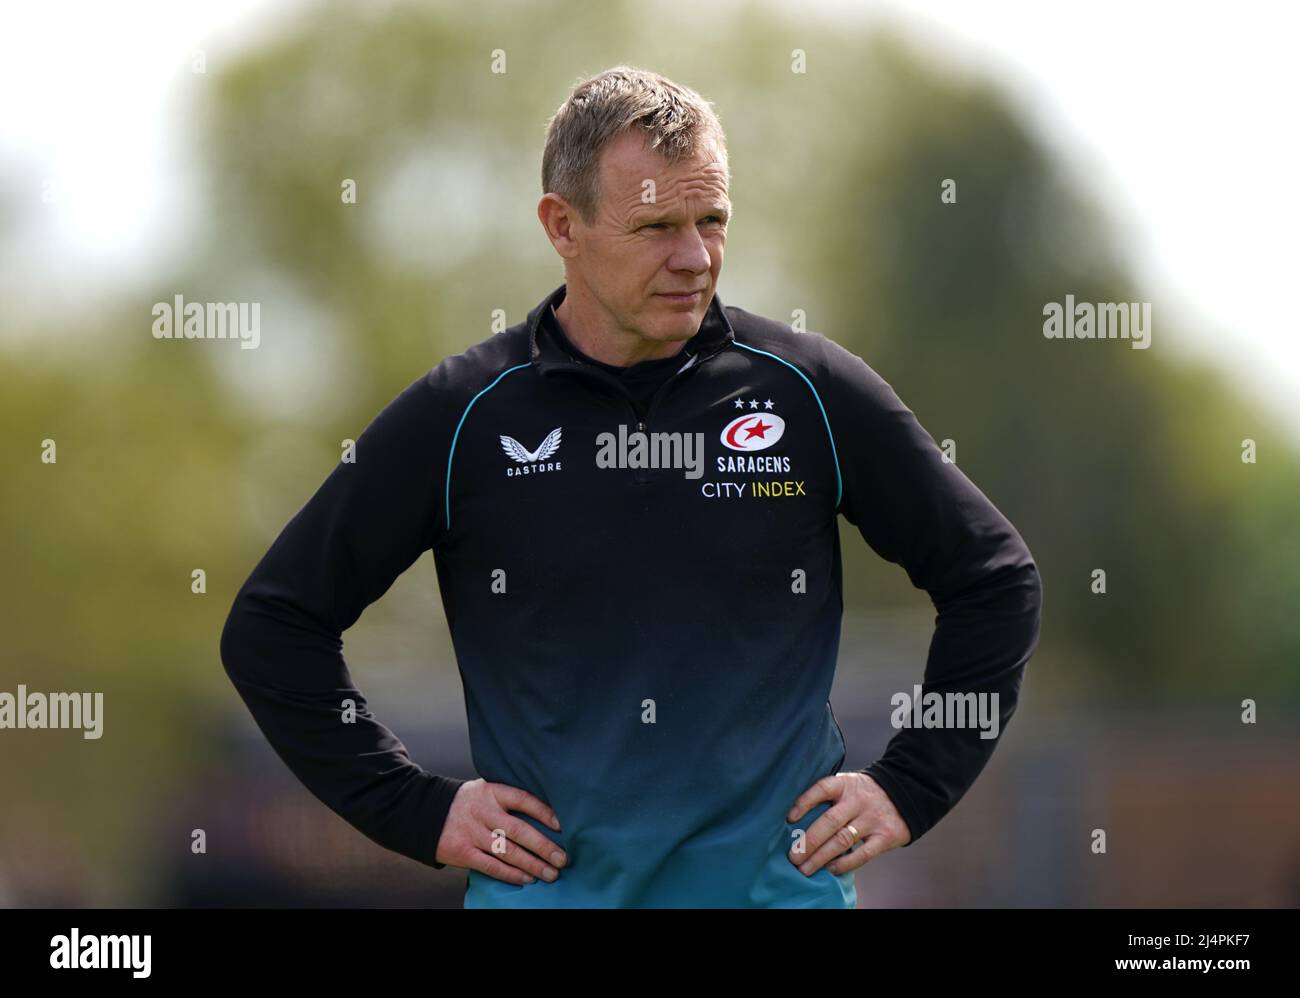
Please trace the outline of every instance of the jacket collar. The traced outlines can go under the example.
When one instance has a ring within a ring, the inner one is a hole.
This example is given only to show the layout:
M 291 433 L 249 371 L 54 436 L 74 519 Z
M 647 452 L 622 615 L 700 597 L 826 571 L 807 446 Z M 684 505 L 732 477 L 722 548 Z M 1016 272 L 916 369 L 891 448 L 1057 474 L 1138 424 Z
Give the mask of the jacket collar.
M 544 376 L 560 371 L 587 370 L 592 367 L 574 359 L 561 350 L 552 336 L 542 335 L 542 324 L 556 321 L 550 311 L 552 307 L 558 308 L 566 293 L 566 285 L 562 284 L 528 314 L 530 360 Z M 683 356 L 694 356 L 694 363 L 701 363 L 734 341 L 735 335 L 720 298 L 715 293 L 697 332 L 683 347 Z

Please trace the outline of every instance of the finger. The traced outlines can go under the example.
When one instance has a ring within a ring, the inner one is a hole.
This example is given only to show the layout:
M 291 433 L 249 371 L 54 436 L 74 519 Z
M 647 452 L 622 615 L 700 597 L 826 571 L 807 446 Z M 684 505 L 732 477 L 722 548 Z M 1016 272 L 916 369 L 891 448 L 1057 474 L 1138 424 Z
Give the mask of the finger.
M 524 871 L 507 864 L 487 853 L 480 851 L 475 851 L 471 856 L 467 865 L 472 869 L 498 880 L 520 886 L 535 882 L 534 878 Z
M 866 817 L 861 816 L 851 822 L 842 824 L 829 839 L 797 865 L 806 876 L 817 872 L 822 866 L 848 851 L 862 835 Z
M 818 803 L 825 801 L 838 801 L 842 789 L 840 781 L 836 781 L 831 775 L 819 780 L 801 794 L 796 800 L 787 816 L 788 822 L 796 822 L 809 810 Z
M 526 872 L 535 878 L 553 881 L 559 875 L 557 871 L 515 840 L 516 833 L 513 822 L 518 821 L 503 812 L 499 820 L 479 826 L 474 837 L 474 843 L 477 848 L 508 865 Z
M 841 801 L 824 812 L 807 828 L 803 841 L 802 854 L 797 854 L 791 851 L 792 858 L 796 865 L 800 865 L 812 857 L 845 826 L 851 822 L 859 829 L 863 827 L 862 823 L 852 820 L 859 809 L 847 802 Z
M 561 847 L 553 842 L 528 823 L 511 815 L 503 814 L 502 822 L 509 839 L 558 870 L 567 863 L 567 855 Z
M 491 784 L 493 794 L 500 805 L 507 811 L 518 811 L 528 814 L 558 831 L 560 830 L 558 818 L 553 809 L 535 796 L 520 788 L 505 784 Z
M 878 834 L 872 834 L 853 850 L 840 856 L 828 863 L 826 868 L 838 875 L 856 870 L 881 854 L 885 849 L 885 836 Z

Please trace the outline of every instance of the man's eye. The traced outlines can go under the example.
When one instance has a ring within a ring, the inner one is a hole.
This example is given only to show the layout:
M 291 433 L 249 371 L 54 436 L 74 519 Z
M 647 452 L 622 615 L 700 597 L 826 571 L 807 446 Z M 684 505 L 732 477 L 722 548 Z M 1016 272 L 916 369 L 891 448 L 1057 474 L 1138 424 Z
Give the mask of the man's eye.
M 639 227 L 640 229 L 655 228 L 668 228 L 667 223 L 645 223 Z M 721 216 L 709 216 L 701 221 L 722 225 L 720 224 L 724 224 Z

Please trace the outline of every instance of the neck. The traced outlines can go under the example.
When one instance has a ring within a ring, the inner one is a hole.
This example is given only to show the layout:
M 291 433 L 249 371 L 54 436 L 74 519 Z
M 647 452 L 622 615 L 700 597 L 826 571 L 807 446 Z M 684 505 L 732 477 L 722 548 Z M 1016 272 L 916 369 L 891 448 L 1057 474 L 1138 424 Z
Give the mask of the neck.
M 603 363 L 626 368 L 641 361 L 670 357 L 680 352 L 684 346 L 685 340 L 656 341 L 618 327 L 594 299 L 573 285 L 568 285 L 564 299 L 554 310 L 566 337 L 587 356 Z

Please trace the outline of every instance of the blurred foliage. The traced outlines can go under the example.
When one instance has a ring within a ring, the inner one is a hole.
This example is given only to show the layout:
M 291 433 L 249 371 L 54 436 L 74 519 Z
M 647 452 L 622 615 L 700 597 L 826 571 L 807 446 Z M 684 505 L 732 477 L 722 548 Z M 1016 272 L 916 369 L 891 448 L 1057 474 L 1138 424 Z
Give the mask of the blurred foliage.
M 370 10 L 339 4 L 314 8 L 301 22 L 172 85 L 184 144 L 201 170 L 202 224 L 173 268 L 88 315 L 5 316 L 33 328 L 0 353 L 0 428 L 4 449 L 1 689 L 105 690 L 105 739 L 5 737 L 0 772 L 10 815 L 0 863 L 12 871 L 37 842 L 80 856 L 91 837 L 125 863 L 83 871 L 93 883 L 148 882 L 151 859 L 130 848 L 142 814 L 157 813 L 208 745 L 195 734 L 214 712 L 242 710 L 218 663 L 217 638 L 232 596 L 268 543 L 332 468 L 340 445 L 423 370 L 488 335 L 494 308 L 515 322 L 563 278 L 535 215 L 544 123 L 577 78 L 621 62 L 657 69 L 714 100 L 729 136 L 736 216 L 719 294 L 725 302 L 789 321 L 795 309 L 881 372 L 937 440 L 955 439 L 959 465 L 1023 532 L 1045 577 L 1044 631 L 1031 681 L 1102 696 L 1160 690 L 1235 701 L 1272 690 L 1296 693 L 1300 636 L 1293 596 L 1300 591 L 1300 459 L 1281 430 L 1208 367 L 1183 358 L 1162 302 L 1154 301 L 1152 349 L 1114 342 L 1047 341 L 1041 331 L 1044 302 L 1151 300 L 1126 272 L 1105 216 L 1020 121 L 1009 100 L 981 80 L 951 77 L 894 37 L 784 19 L 760 7 L 737 17 L 699 9 L 671 32 L 645 32 L 642 4 L 608 4 L 596 15 L 566 3 L 500 4 Z M 245 352 L 229 341 L 161 342 L 150 337 L 151 306 L 181 293 L 189 300 L 262 301 L 262 348 Z M 881 563 L 844 524 L 847 606 L 925 603 L 898 568 Z M 1240 462 L 1242 438 L 1258 440 L 1259 464 Z M 57 440 L 58 464 L 39 462 L 42 439 Z M 1089 593 L 1094 568 L 1108 571 L 1108 594 Z M 207 595 L 190 593 L 190 571 L 207 570 Z M 790 72 L 793 47 L 808 51 L 808 73 Z M 943 179 L 957 180 L 958 203 L 940 203 Z M 343 180 L 357 182 L 358 204 L 341 203 Z M 505 50 L 507 72 L 492 73 L 493 50 Z

